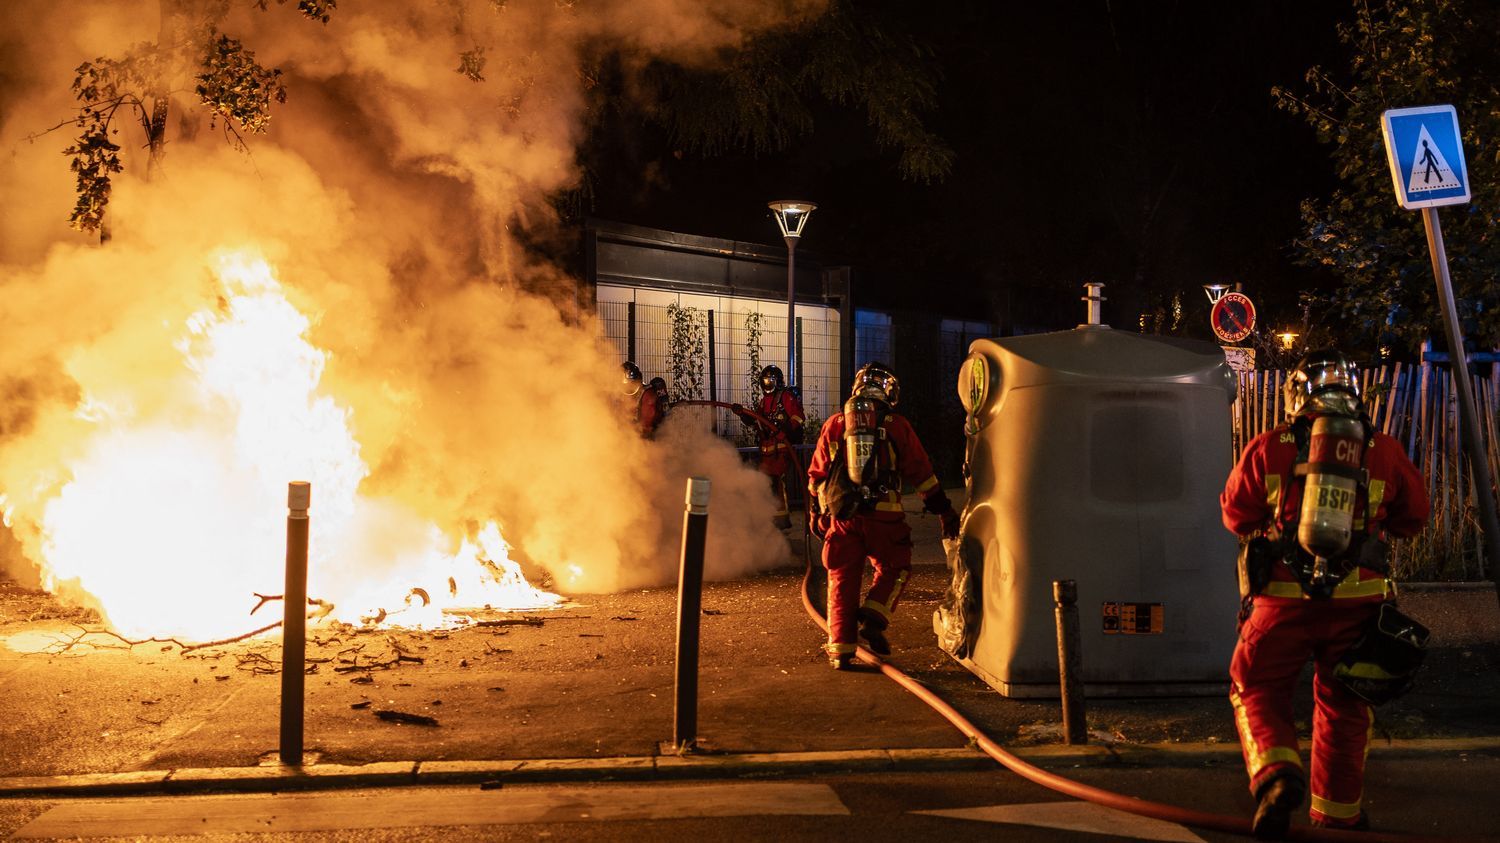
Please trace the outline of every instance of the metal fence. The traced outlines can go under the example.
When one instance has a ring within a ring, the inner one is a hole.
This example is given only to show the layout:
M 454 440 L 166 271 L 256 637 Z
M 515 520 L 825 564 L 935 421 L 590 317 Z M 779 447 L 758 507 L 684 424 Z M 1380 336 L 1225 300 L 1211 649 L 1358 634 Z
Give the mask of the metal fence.
M 679 310 L 676 324 L 668 306 L 628 302 L 600 301 L 598 311 L 606 337 L 614 344 L 622 360 L 633 360 L 648 378 L 663 377 L 674 400 L 699 399 L 754 405 L 760 399 L 755 377 L 760 366 L 777 365 L 801 388 L 810 441 L 823 420 L 839 409 L 841 348 L 838 322 L 822 318 L 796 317 L 796 373 L 787 372 L 787 318 L 750 310 L 728 311 L 687 307 Z M 740 443 L 753 439 L 729 410 L 712 410 L 715 431 Z M 674 326 L 678 331 L 679 339 L 673 343 Z M 818 308 L 819 317 L 828 309 Z

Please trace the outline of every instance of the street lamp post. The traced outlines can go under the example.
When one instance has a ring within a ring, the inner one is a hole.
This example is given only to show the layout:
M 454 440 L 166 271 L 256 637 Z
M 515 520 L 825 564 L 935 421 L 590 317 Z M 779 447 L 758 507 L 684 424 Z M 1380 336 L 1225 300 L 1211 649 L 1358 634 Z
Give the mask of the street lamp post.
M 774 213 L 788 250 L 787 302 L 788 306 L 787 339 L 787 368 L 786 377 L 788 384 L 796 382 L 795 347 L 796 342 L 795 303 L 795 248 L 811 213 L 817 206 L 811 202 L 800 200 L 776 200 L 767 204 Z

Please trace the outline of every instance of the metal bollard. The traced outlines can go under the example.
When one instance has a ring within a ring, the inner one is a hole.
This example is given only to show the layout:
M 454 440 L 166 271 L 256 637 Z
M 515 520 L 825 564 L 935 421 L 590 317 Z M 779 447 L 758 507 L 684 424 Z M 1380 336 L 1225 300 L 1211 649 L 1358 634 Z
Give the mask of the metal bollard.
M 1064 733 L 1065 742 L 1070 745 L 1088 743 L 1088 738 L 1083 690 L 1079 623 L 1076 603 L 1077 587 L 1075 580 L 1056 580 L 1053 585 L 1058 646 L 1058 653 Z
M 688 479 L 679 583 L 678 624 L 673 745 L 679 751 L 689 751 L 696 745 L 698 670 L 702 582 L 710 489 L 710 479 L 699 477 Z
M 280 737 L 279 758 L 282 765 L 299 767 L 303 764 L 305 637 L 307 602 L 307 561 L 309 528 L 310 484 L 302 480 L 289 483 L 284 604 Z

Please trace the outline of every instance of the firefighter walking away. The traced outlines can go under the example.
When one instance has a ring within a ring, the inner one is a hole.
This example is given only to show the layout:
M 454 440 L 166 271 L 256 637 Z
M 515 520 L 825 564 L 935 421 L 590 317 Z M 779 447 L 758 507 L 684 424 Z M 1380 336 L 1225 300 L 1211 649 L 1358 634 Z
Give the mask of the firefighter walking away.
M 800 399 L 792 388 L 785 386 L 783 373 L 778 366 L 768 365 L 761 370 L 757 379 L 761 394 L 756 410 L 759 417 L 737 403 L 731 408 L 747 426 L 754 426 L 760 451 L 759 470 L 769 476 L 773 495 L 777 501 L 778 508 L 773 520 L 778 529 L 790 528 L 787 478 L 792 466 L 792 447 L 803 442 L 804 413 Z
M 1283 838 L 1310 788 L 1309 816 L 1314 827 L 1368 829 L 1369 820 L 1361 805 L 1365 759 L 1376 705 L 1405 691 L 1421 658 L 1427 631 L 1395 610 L 1387 537 L 1411 537 L 1424 528 L 1429 506 L 1423 479 L 1395 439 L 1374 429 L 1362 408 L 1354 366 L 1336 350 L 1309 353 L 1290 374 L 1284 389 L 1288 421 L 1250 441 L 1231 473 L 1220 499 L 1224 525 L 1242 539 L 1240 566 L 1242 605 L 1239 639 L 1230 666 L 1230 696 L 1252 793 L 1258 802 L 1252 830 L 1261 839 Z M 1305 774 L 1298 746 L 1292 700 L 1308 657 L 1314 661 L 1311 766 Z
M 822 561 L 828 573 L 828 640 L 825 650 L 834 669 L 847 668 L 856 649 L 856 633 L 877 656 L 891 653 L 885 633 L 896 609 L 911 568 L 911 532 L 900 501 L 904 481 L 924 497 L 924 510 L 940 516 L 944 538 L 956 538 L 960 518 L 937 481 L 929 457 L 908 421 L 893 411 L 899 400 L 899 381 L 888 368 L 872 361 L 857 371 L 844 411 L 831 416 L 822 427 L 808 470 L 809 511 L 815 533 L 823 540 Z M 866 558 L 874 567 L 874 580 L 862 603 L 859 598 Z

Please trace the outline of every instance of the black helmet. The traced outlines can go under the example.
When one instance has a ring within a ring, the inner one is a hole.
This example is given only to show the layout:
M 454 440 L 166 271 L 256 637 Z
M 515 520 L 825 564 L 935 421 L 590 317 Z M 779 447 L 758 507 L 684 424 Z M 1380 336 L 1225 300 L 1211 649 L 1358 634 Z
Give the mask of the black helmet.
M 893 372 L 883 364 L 876 362 L 867 362 L 854 374 L 851 397 L 864 394 L 882 401 L 893 408 L 898 404 L 900 390 L 899 381 Z
M 776 390 L 784 387 L 784 378 L 782 370 L 774 365 L 769 365 L 762 368 L 758 376 L 758 380 L 763 394 L 770 394 Z
M 643 381 L 643 374 L 637 365 L 627 360 L 621 366 L 623 375 L 622 390 L 627 395 L 634 395 L 640 391 Z
M 1322 412 L 1356 416 L 1360 413 L 1360 391 L 1356 366 L 1339 352 L 1328 348 L 1308 353 L 1289 374 L 1282 390 L 1287 418 L 1292 419 L 1309 412 Z

